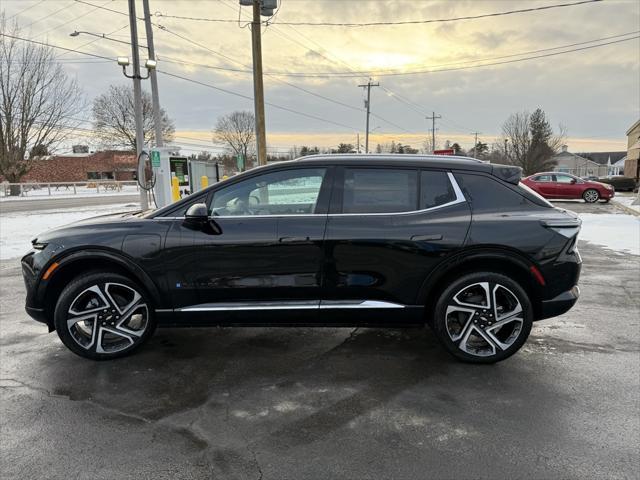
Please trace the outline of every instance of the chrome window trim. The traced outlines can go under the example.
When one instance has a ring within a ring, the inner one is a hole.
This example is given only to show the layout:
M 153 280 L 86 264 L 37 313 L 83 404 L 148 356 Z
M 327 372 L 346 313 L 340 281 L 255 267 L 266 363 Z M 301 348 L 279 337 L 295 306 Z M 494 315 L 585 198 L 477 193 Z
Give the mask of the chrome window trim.
M 308 301 L 258 302 L 241 302 L 209 303 L 189 306 L 175 309 L 176 312 L 200 312 L 223 311 L 245 311 L 268 310 L 294 310 L 345 309 L 404 309 L 405 305 L 392 302 L 373 300 L 338 300 L 334 301 L 320 300 L 312 300 Z
M 276 215 L 238 215 L 230 216 L 208 217 L 211 219 L 239 219 L 262 218 L 277 218 L 300 217 L 319 217 L 366 216 L 379 216 L 402 215 L 411 215 L 424 213 L 467 202 L 452 172 L 446 172 L 456 195 L 456 199 L 447 203 L 424 209 L 399 212 L 354 213 L 339 213 L 317 214 L 292 214 L 288 215 L 284 214 Z M 183 219 L 186 217 L 154 217 L 154 219 Z

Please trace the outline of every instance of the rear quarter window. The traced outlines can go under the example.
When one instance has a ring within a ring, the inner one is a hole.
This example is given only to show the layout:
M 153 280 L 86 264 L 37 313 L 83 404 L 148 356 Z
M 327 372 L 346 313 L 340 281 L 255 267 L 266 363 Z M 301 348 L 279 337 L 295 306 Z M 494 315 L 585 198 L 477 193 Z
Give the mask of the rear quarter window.
M 455 177 L 459 185 L 465 196 L 470 202 L 474 211 L 495 211 L 516 210 L 533 206 L 534 205 L 521 194 L 511 189 L 497 180 L 487 176 L 461 173 L 454 173 Z

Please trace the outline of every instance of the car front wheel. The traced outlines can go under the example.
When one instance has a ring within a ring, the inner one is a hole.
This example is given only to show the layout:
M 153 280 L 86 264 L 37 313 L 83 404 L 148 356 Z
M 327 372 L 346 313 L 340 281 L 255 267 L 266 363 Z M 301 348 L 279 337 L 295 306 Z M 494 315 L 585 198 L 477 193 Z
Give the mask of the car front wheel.
M 434 330 L 447 350 L 461 360 L 473 363 L 493 363 L 507 358 L 519 350 L 528 337 L 532 326 L 533 312 L 528 296 L 519 284 L 503 274 L 488 272 L 475 272 L 462 277 L 455 281 L 442 292 L 435 307 L 433 322 Z
M 56 330 L 62 342 L 73 352 L 83 357 L 98 360 L 116 358 L 129 354 L 139 347 L 152 335 L 155 328 L 153 312 L 145 293 L 135 282 L 119 274 L 102 272 L 95 272 L 76 277 L 62 292 L 55 307 L 54 319 Z
M 588 203 L 593 203 L 597 202 L 600 196 L 597 190 L 593 189 L 587 189 L 583 194 L 583 199 Z

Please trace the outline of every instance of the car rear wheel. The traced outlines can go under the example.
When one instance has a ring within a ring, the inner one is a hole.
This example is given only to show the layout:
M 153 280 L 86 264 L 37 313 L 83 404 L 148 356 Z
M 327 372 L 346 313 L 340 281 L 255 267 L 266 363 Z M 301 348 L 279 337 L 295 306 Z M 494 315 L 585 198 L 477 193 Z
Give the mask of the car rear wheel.
M 119 274 L 103 272 L 94 272 L 76 278 L 64 288 L 56 305 L 54 316 L 56 330 L 62 342 L 73 352 L 83 357 L 98 360 L 110 359 L 125 356 L 137 349 L 153 334 L 155 327 L 153 312 L 146 295 L 139 286 L 128 278 Z
M 447 350 L 457 358 L 472 363 L 493 363 L 507 358 L 519 350 L 528 337 L 532 326 L 533 312 L 528 296 L 519 284 L 503 274 L 488 272 L 475 272 L 467 275 L 455 281 L 441 293 L 435 308 L 433 323 L 434 330 Z
M 600 196 L 597 190 L 593 189 L 588 189 L 582 195 L 585 202 L 589 203 L 593 203 L 597 202 Z

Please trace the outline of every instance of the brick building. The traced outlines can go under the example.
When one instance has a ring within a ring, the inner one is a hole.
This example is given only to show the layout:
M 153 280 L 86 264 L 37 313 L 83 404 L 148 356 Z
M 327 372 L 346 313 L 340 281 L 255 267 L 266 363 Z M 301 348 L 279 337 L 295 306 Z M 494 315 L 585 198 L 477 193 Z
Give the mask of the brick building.
M 24 182 L 78 182 L 90 180 L 134 180 L 136 176 L 136 156 L 133 152 L 111 150 L 91 153 L 78 153 L 56 156 L 50 156 L 32 160 L 32 169 L 20 180 Z

